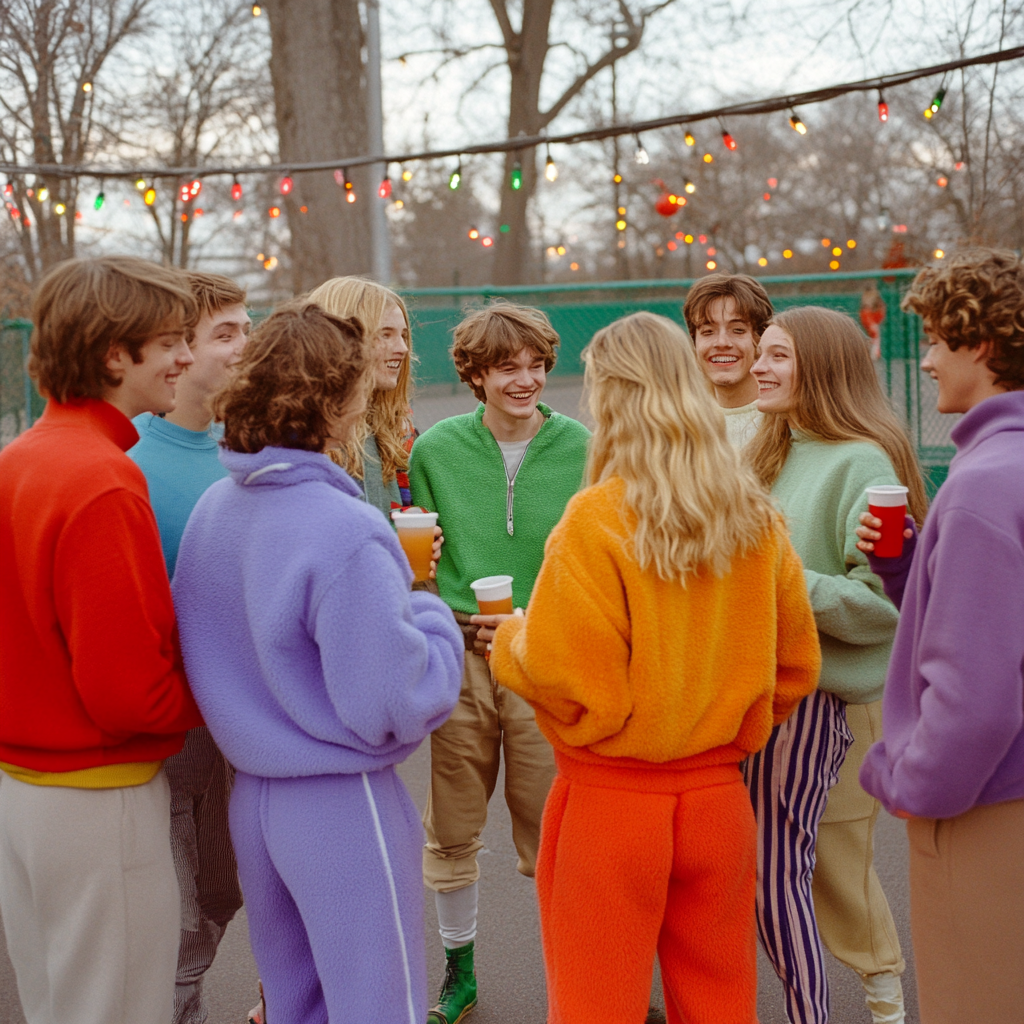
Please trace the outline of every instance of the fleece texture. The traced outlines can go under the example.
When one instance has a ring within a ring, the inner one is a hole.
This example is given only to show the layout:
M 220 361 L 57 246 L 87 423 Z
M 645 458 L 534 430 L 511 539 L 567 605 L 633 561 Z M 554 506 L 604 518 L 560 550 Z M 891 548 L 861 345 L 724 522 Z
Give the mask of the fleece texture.
M 856 546 L 860 514 L 869 510 L 865 491 L 870 486 L 900 483 L 884 450 L 869 442 L 826 443 L 794 431 L 792 449 L 771 491 L 786 517 L 793 545 L 803 562 L 811 604 L 820 634 L 822 665 L 819 686 L 850 703 L 869 703 L 882 697 L 886 671 L 899 612 L 884 593 L 881 580 L 872 572 L 866 557 Z
M 510 487 L 502 454 L 491 431 L 483 424 L 483 404 L 475 412 L 440 421 L 417 438 L 412 449 L 409 477 L 413 503 L 436 513 L 446 538 L 436 572 L 439 594 L 457 613 L 476 614 L 477 604 L 469 583 L 480 578 L 497 574 L 513 575 L 513 602 L 523 608 L 527 604 L 544 556 L 544 543 L 584 478 L 589 432 L 581 423 L 538 405 L 546 420 L 528 447 L 514 479 L 514 487 Z
M 423 834 L 416 808 L 392 767 L 377 772 L 289 779 L 263 779 L 238 772 L 231 800 L 231 823 L 254 955 L 265 993 L 268 1020 L 295 1024 L 421 1024 L 426 1019 L 427 999 L 420 852 Z
M 191 685 L 215 740 L 231 764 L 250 775 L 278 778 L 373 771 L 401 761 L 450 714 L 459 692 L 465 643 L 449 609 L 431 593 L 410 593 L 411 572 L 394 532 L 380 513 L 362 500 L 359 486 L 324 454 L 269 446 L 252 455 L 222 450 L 221 457 L 232 476 L 211 486 L 196 505 L 181 542 L 174 583 L 185 661 Z
M 936 496 L 915 547 L 906 546 L 903 560 L 871 558 L 893 600 L 901 601 L 901 616 L 883 701 L 883 739 L 869 750 L 860 774 L 862 785 L 891 811 L 902 810 L 923 818 L 952 818 L 980 806 L 1024 798 L 1024 390 L 988 398 L 968 412 L 951 432 L 957 450 L 947 479 Z
M 640 1024 L 646 1019 L 655 952 L 660 960 L 668 1024 L 756 1024 L 756 956 L 754 907 L 757 834 L 749 796 L 734 764 L 682 771 L 616 768 L 586 764 L 558 754 L 559 772 L 545 806 L 537 884 L 549 1003 L 548 1024 L 593 1024 L 598 1021 Z
M 582 760 L 663 764 L 684 759 L 704 759 L 710 763 L 738 762 L 766 744 L 773 725 L 785 719 L 803 696 L 814 690 L 820 665 L 818 640 L 800 564 L 780 522 L 769 529 L 758 547 L 734 558 L 729 571 L 720 578 L 702 569 L 682 583 L 661 580 L 651 568 L 643 572 L 628 549 L 631 514 L 624 510 L 625 483 L 614 477 L 575 496 L 551 537 L 527 614 L 502 623 L 494 641 L 490 667 L 498 680 L 533 704 L 541 730 L 555 748 Z
M 65 773 L 132 763 L 148 766 L 135 778 L 115 778 L 108 773 L 100 785 L 114 786 L 145 783 L 158 771 L 159 761 L 181 749 L 186 730 L 202 723 L 181 669 L 170 590 L 144 474 L 124 453 L 139 439 L 130 421 L 109 402 L 92 399 L 48 404 L 41 419 L 0 453 L 0 761 L 39 773 Z M 80 775 L 57 784 L 93 788 L 88 778 Z M 24 780 L 46 783 L 37 776 Z
M 157 522 L 169 578 L 173 576 L 180 540 L 192 510 L 201 495 L 213 483 L 227 475 L 227 471 L 219 459 L 219 441 L 223 434 L 223 426 L 216 424 L 206 431 L 192 431 L 151 413 L 143 413 L 132 421 L 140 437 L 139 442 L 128 450 L 128 455 L 140 468 L 146 477 L 151 502 Z

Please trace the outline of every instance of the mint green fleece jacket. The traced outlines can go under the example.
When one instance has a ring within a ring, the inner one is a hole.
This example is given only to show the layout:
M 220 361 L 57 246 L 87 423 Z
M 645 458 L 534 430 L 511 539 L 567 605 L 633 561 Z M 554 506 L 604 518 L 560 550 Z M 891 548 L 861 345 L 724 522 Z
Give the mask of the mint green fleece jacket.
M 867 511 L 866 488 L 876 484 L 900 484 L 885 452 L 870 442 L 821 442 L 795 432 L 792 448 L 771 492 L 786 517 L 794 547 L 803 562 L 812 607 L 820 636 L 822 663 L 819 687 L 857 705 L 881 698 L 898 618 L 898 611 L 884 593 L 881 580 L 871 572 L 865 555 L 856 548 L 856 531 L 861 513 Z
M 513 596 L 516 606 L 526 607 L 543 558 L 545 543 L 570 499 L 582 486 L 590 433 L 582 424 L 539 404 L 546 421 L 527 449 L 510 489 L 501 452 L 491 432 L 482 424 L 483 404 L 475 412 L 441 420 L 416 439 L 411 454 L 409 476 L 413 503 L 435 512 L 446 537 L 436 575 L 440 596 L 455 611 L 473 615 L 478 610 L 470 582 L 489 575 L 505 574 L 513 576 Z

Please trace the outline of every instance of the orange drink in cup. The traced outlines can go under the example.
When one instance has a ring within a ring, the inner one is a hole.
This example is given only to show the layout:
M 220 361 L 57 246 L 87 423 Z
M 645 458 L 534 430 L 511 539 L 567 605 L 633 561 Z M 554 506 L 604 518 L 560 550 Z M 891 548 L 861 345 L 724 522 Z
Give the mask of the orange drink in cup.
M 480 615 L 509 614 L 513 614 L 513 604 L 512 587 L 513 577 L 505 575 L 499 575 L 482 578 L 469 584 L 476 597 Z
M 428 581 L 431 567 L 434 539 L 434 532 L 437 521 L 437 513 L 393 511 L 391 516 L 396 528 L 399 541 L 412 569 L 415 582 Z

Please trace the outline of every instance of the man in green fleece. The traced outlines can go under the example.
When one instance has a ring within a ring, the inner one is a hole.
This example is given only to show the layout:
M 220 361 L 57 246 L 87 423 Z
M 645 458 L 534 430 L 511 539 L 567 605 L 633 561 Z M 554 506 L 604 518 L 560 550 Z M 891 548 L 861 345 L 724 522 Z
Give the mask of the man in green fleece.
M 425 815 L 424 881 L 434 891 L 447 968 L 437 1005 L 427 1014 L 430 1024 L 456 1024 L 476 1005 L 477 989 L 473 963 L 477 913 L 480 838 L 504 748 L 505 790 L 521 874 L 534 876 L 542 811 L 555 771 L 553 752 L 536 725 L 534 712 L 524 700 L 493 681 L 486 659 L 486 646 L 502 616 L 479 616 L 470 583 L 493 574 L 512 575 L 514 605 L 525 608 L 543 559 L 545 541 L 583 481 L 589 433 L 583 425 L 538 403 L 547 375 L 554 366 L 559 338 L 545 315 L 538 310 L 502 303 L 469 315 L 455 330 L 452 354 L 459 374 L 482 403 L 475 412 L 441 421 L 418 438 L 413 447 L 409 476 L 413 503 L 436 512 L 446 540 L 436 574 L 440 596 L 450 605 L 467 638 L 461 698 L 452 716 L 431 737 L 431 784 Z

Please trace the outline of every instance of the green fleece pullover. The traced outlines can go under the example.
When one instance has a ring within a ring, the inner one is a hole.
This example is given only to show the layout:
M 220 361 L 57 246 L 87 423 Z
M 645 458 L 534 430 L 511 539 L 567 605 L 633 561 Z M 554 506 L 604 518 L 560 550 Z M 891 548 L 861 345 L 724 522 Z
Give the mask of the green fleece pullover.
M 413 503 L 436 513 L 445 538 L 436 578 L 441 598 L 455 611 L 473 615 L 478 610 L 470 582 L 489 575 L 505 574 L 513 576 L 513 596 L 516 606 L 526 607 L 543 558 L 546 539 L 561 517 L 570 498 L 581 488 L 586 461 L 589 432 L 581 423 L 538 405 L 546 420 L 528 447 L 512 483 L 508 480 L 502 455 L 494 436 L 482 422 L 484 407 L 482 403 L 475 412 L 442 420 L 423 433 L 413 445 L 409 475 Z
M 811 602 L 820 637 L 822 664 L 819 687 L 857 705 L 880 699 L 898 619 L 898 611 L 884 594 L 881 580 L 869 570 L 866 556 L 856 548 L 856 531 L 861 513 L 867 511 L 866 487 L 900 483 L 887 456 L 881 448 L 869 442 L 823 443 L 794 432 L 792 447 L 772 492 L 788 522 L 793 546 L 802 559 Z

